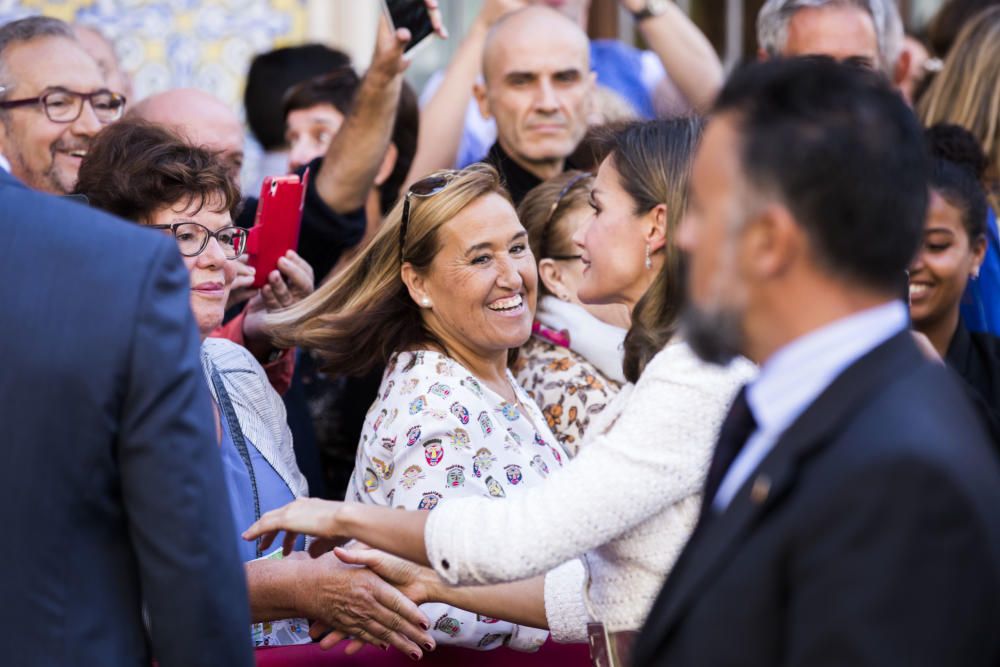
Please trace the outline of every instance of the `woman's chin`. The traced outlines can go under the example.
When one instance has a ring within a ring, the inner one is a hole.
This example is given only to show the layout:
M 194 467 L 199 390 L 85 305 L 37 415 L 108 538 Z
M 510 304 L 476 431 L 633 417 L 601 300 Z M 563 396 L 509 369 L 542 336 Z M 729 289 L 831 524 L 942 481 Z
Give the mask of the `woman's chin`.
M 196 310 L 195 317 L 200 335 L 202 339 L 209 337 L 216 330 L 222 325 L 224 317 L 224 311 L 207 313 Z

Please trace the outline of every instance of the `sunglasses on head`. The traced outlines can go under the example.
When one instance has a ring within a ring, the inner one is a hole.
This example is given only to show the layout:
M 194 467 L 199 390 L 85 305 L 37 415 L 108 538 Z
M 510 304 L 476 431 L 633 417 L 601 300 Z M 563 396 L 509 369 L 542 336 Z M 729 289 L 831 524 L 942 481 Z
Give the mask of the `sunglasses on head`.
M 405 195 L 400 226 L 399 242 L 400 248 L 399 252 L 401 264 L 404 260 L 404 252 L 405 242 L 410 215 L 411 197 L 420 197 L 425 198 L 430 197 L 442 191 L 451 181 L 454 177 L 454 172 L 429 176 L 412 184 Z

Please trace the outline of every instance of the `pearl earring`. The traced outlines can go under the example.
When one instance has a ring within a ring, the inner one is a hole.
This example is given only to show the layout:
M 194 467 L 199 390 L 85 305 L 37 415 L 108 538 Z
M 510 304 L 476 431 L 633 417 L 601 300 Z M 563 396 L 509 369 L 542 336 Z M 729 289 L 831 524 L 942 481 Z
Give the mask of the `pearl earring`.
M 423 297 L 421 300 L 421 306 L 425 308 L 429 308 L 431 305 L 431 300 L 427 297 Z
M 978 266 L 973 268 L 971 276 L 973 280 L 977 280 L 979 277 L 980 269 Z
M 650 245 L 646 243 L 645 254 L 645 260 L 644 264 L 646 269 L 648 270 L 652 268 L 651 249 Z

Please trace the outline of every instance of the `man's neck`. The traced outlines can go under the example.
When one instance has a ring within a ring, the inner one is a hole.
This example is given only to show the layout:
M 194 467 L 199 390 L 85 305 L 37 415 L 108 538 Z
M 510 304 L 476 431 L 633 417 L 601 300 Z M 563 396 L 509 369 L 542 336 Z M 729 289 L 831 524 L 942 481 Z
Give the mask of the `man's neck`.
M 565 165 L 565 159 L 556 159 L 540 161 L 529 161 L 522 158 L 505 146 L 503 141 L 498 139 L 499 146 L 507 156 L 511 160 L 520 167 L 542 181 L 544 181 L 556 176 L 563 172 Z
M 747 357 L 761 365 L 781 349 L 799 338 L 839 320 L 894 300 L 894 295 L 856 287 L 848 287 L 831 280 L 812 283 L 812 288 L 804 284 L 785 288 L 761 299 L 761 308 L 754 308 L 754 314 L 746 322 Z

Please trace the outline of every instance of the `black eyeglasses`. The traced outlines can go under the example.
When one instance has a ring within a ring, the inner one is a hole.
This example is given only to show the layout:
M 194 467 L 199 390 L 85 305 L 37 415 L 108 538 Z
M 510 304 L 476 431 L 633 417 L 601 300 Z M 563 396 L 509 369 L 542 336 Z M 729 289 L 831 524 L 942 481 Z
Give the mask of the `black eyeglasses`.
M 202 253 L 207 247 L 210 238 L 215 238 L 222 248 L 226 259 L 237 259 L 245 250 L 248 235 L 247 230 L 234 226 L 228 226 L 213 232 L 201 224 L 192 222 L 177 222 L 179 223 L 148 225 L 154 229 L 170 229 L 175 237 L 181 254 L 186 257 L 193 257 Z
M 431 175 L 412 184 L 405 195 L 400 226 L 399 241 L 400 248 L 399 252 L 401 265 L 404 260 L 404 251 L 406 235 L 409 222 L 411 201 L 411 197 L 430 197 L 442 191 L 454 177 L 455 171 Z
M 557 260 L 577 260 L 582 259 L 582 255 L 577 254 L 573 255 L 552 255 L 547 253 L 550 230 L 556 213 L 562 201 L 573 188 L 582 181 L 592 175 L 586 172 L 580 172 L 570 179 L 560 191 L 551 206 L 548 215 L 542 228 L 541 242 L 539 247 L 541 256 L 539 259 L 546 258 Z
M 7 109 L 40 104 L 49 120 L 58 123 L 72 123 L 81 116 L 84 101 L 89 103 L 99 121 L 104 124 L 120 120 L 126 104 L 126 99 L 123 95 L 104 89 L 89 93 L 82 93 L 59 87 L 45 89 L 38 97 L 4 101 L 0 101 L 0 108 Z M 0 86 L 0 93 L 5 92 L 6 88 Z

